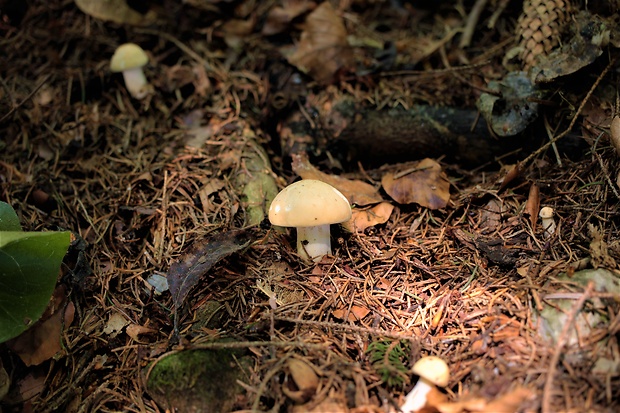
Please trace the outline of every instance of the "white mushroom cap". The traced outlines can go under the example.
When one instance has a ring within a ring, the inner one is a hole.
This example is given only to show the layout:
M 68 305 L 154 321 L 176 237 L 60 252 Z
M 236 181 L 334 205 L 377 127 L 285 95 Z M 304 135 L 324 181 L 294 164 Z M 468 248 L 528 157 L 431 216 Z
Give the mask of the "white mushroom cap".
M 412 369 L 413 373 L 433 384 L 440 387 L 446 387 L 449 382 L 449 368 L 446 362 L 441 358 L 434 356 L 428 356 L 422 358 L 415 363 Z
M 330 185 L 321 181 L 308 179 L 296 182 L 283 189 L 273 200 L 269 209 L 269 220 L 273 225 L 285 227 L 311 227 L 329 224 L 341 223 L 350 219 L 352 214 L 350 205 L 346 197 L 339 191 Z
M 544 207 L 540 209 L 539 213 L 539 217 L 543 219 L 545 219 L 553 217 L 554 213 L 554 209 L 550 207 Z
M 148 62 L 148 56 L 141 47 L 133 43 L 127 43 L 118 47 L 111 59 L 110 64 L 110 70 L 113 72 L 121 72 L 145 66 Z

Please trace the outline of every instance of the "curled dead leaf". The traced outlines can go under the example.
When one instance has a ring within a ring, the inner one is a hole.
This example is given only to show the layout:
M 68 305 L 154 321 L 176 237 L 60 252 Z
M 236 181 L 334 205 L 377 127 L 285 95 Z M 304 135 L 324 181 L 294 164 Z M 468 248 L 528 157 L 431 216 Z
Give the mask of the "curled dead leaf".
M 379 203 L 383 200 L 377 189 L 374 186 L 359 180 L 350 180 L 339 176 L 327 174 L 317 169 L 310 163 L 306 154 L 292 154 L 292 170 L 303 179 L 315 179 L 327 183 L 340 191 L 346 197 L 350 204 L 355 205 L 362 206 Z
M 387 222 L 392 214 L 394 207 L 393 205 L 387 202 L 382 202 L 369 208 L 357 209 L 352 209 L 352 218 L 343 224 L 344 228 L 351 232 L 359 231 L 362 232 L 369 227 Z
M 136 341 L 139 341 L 139 336 L 145 334 L 150 334 L 155 333 L 158 331 L 157 330 L 147 327 L 132 323 L 132 324 L 128 325 L 126 329 L 126 332 L 129 337 Z
M 284 394 L 296 403 L 306 403 L 315 393 L 319 383 L 319 379 L 313 368 L 307 362 L 293 358 L 292 358 L 287 361 L 286 365 L 290 379 L 286 382 L 282 389 Z
M 432 159 L 426 158 L 418 163 L 415 167 L 398 173 L 386 173 L 382 178 L 382 185 L 385 191 L 397 202 L 401 204 L 405 204 L 416 203 L 424 207 L 432 209 L 437 209 L 445 207 L 449 201 L 450 197 L 449 189 L 450 185 L 447 177 L 438 163 Z

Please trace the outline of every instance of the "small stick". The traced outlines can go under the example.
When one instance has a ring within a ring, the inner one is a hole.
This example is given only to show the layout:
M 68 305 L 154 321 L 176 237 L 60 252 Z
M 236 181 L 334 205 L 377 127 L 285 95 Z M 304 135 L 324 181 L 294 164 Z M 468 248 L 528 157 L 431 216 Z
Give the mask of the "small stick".
M 464 48 L 470 46 L 473 35 L 481 14 L 488 0 L 477 0 L 470 12 L 463 32 L 461 38 L 459 45 L 460 48 Z

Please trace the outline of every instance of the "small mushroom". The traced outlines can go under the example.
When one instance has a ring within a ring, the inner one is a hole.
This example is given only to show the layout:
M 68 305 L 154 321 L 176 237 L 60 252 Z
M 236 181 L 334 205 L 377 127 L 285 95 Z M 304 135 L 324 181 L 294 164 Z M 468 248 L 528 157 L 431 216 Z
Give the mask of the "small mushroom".
M 350 219 L 352 214 L 350 205 L 346 197 L 336 189 L 330 185 L 321 181 L 308 179 L 296 182 L 283 189 L 273 200 L 269 209 L 269 219 L 272 225 L 287 227 L 295 227 L 297 231 L 297 249 L 300 256 L 306 260 L 320 261 L 323 256 L 331 253 L 330 224 L 342 223 Z
M 555 233 L 556 229 L 556 224 L 554 218 L 553 219 L 554 213 L 554 209 L 550 207 L 544 207 L 540 209 L 539 216 L 542 222 L 542 227 L 544 231 L 544 238 L 549 239 Z
M 127 89 L 132 97 L 138 99 L 142 99 L 149 94 L 150 88 L 142 68 L 148 63 L 148 57 L 141 47 L 133 43 L 127 43 L 118 47 L 111 59 L 110 64 L 110 70 L 113 72 L 122 72 Z
M 434 386 L 446 387 L 449 381 L 449 368 L 445 361 L 438 357 L 434 356 L 428 356 L 422 358 L 415 363 L 412 370 L 413 373 L 419 376 L 419 380 L 410 392 L 405 396 L 405 402 L 399 409 L 404 413 L 416 412 L 424 407 L 427 401 L 427 396 Z

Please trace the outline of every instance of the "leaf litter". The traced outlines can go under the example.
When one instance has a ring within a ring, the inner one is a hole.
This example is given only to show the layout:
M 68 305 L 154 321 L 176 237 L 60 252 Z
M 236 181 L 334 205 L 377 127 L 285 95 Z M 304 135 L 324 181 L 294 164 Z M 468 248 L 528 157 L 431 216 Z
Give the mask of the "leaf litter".
M 498 163 L 471 172 L 436 160 L 449 185 L 441 197 L 429 192 L 428 181 L 419 190 L 427 205 L 408 196 L 396 201 L 376 185 L 388 171 L 411 188 L 408 166 L 364 171 L 339 158 L 347 179 L 370 184 L 375 190 L 374 201 L 358 209 L 386 207 L 381 220 L 350 233 L 333 228 L 334 255 L 310 267 L 296 261 L 291 236 L 259 227 L 253 243 L 226 237 L 219 249 L 204 245 L 213 237 L 245 226 L 247 205 L 234 177 L 258 175 L 243 163 L 250 139 L 266 150 L 280 189 L 296 175 L 269 135 L 277 127 L 295 132 L 287 121 L 289 113 L 316 126 L 302 134 L 316 169 L 332 177 L 337 169 L 325 159 L 341 156 L 324 135 L 314 104 L 327 111 L 332 97 L 344 94 L 382 109 L 426 103 L 470 107 L 488 80 L 503 77 L 503 46 L 513 39 L 503 23 L 516 9 L 506 8 L 491 36 L 474 36 L 474 48 L 455 48 L 464 12 L 443 1 L 433 11 L 360 2 L 311 17 L 312 4 L 243 2 L 233 5 L 191 0 L 179 8 L 164 2 L 159 27 L 119 29 L 86 16 L 72 4 L 53 5 L 31 2 L 23 25 L 14 11 L 2 10 L 5 49 L 13 64 L 1 68 L 4 82 L 0 95 L 3 158 L 0 163 L 3 199 L 15 207 L 26 230 L 72 228 L 88 245 L 83 251 L 95 273 L 78 282 L 68 298 L 76 304 L 75 321 L 62 332 L 62 352 L 37 367 L 24 368 L 14 353 L 3 353 L 3 367 L 12 375 L 14 400 L 36 411 L 127 411 L 154 412 L 165 408 L 144 389 L 142 373 L 166 352 L 204 346 L 238 348 L 252 358 L 251 367 L 235 380 L 244 389 L 229 399 L 235 411 L 391 411 L 413 384 L 390 388 L 365 353 L 374 342 L 407 340 L 410 349 L 400 360 L 407 369 L 421 356 L 431 354 L 447 359 L 453 373 L 448 386 L 425 410 L 453 412 L 493 411 L 618 410 L 618 294 L 606 288 L 589 290 L 574 280 L 579 268 L 599 265 L 616 277 L 618 261 L 617 154 L 607 130 L 615 111 L 609 74 L 591 97 L 583 139 L 590 145 L 576 160 L 561 154 L 562 167 L 553 156 L 519 163 L 498 153 Z M 125 36 L 149 48 L 154 61 L 146 70 L 157 91 L 148 105 L 129 99 L 120 77 L 106 73 L 106 60 Z M 294 357 L 317 372 L 316 390 L 300 405 L 285 396 L 283 379 L 291 373 L 284 360 Z M 534 315 L 565 299 L 564 324 L 579 325 L 580 333 L 554 331 L 565 344 L 558 350 L 540 335 Z M 560 82 L 552 111 L 542 113 L 551 130 L 560 129 L 587 95 Z M 191 270 L 189 279 L 178 273 L 178 295 L 153 293 L 147 281 L 149 274 L 167 272 L 174 265 Z M 545 241 L 535 212 L 536 204 L 553 206 L 560 222 L 555 236 Z M 273 38 L 260 37 L 262 23 L 274 7 L 290 8 Z M 297 42 L 298 63 L 310 76 L 298 73 L 278 51 L 301 36 L 307 40 Z M 104 333 L 110 316 L 118 312 L 129 323 L 114 336 Z M 581 324 L 579 313 L 600 315 L 593 329 Z M 169 321 L 180 306 L 179 341 L 172 343 L 176 327 Z M 582 68 L 589 86 L 601 67 Z M 501 183 L 500 165 L 518 165 Z M 78 52 L 83 66 L 59 64 L 61 58 L 76 59 Z M 52 77 L 41 79 L 32 71 L 33 62 Z M 53 203 L 38 203 L 34 194 L 51 196 Z M 196 131 L 179 120 L 195 116 Z M 188 402 L 187 394 L 176 392 L 178 403 Z M 218 29 L 234 18 L 228 33 Z M 198 257 L 215 250 L 206 263 Z M 255 24 L 253 34 L 242 31 Z M 352 46 L 350 39 L 365 39 Z

